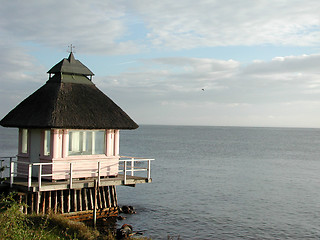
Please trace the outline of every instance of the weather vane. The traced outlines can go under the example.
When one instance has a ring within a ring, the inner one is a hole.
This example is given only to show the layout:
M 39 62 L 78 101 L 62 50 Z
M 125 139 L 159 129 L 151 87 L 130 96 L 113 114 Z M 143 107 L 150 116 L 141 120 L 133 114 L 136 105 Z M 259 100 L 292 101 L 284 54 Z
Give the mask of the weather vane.
M 73 53 L 74 51 L 72 50 L 76 47 L 72 45 L 74 44 L 72 44 L 67 47 L 69 48 L 68 51 L 69 53 Z

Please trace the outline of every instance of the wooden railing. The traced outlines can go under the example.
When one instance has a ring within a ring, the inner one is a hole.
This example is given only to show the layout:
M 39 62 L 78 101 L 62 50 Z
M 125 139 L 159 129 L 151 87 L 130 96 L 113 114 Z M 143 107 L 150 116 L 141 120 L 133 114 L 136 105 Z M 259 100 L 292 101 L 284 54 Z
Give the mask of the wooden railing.
M 100 180 L 102 175 L 108 173 L 108 171 L 101 171 L 101 166 L 104 162 L 108 164 L 108 160 L 89 160 L 81 161 L 81 164 L 88 162 L 92 163 L 94 161 L 97 167 L 94 171 L 90 170 L 74 170 L 75 165 L 80 162 L 74 161 L 61 161 L 53 163 L 52 162 L 42 163 L 33 163 L 18 161 L 17 162 L 16 157 L 6 157 L 10 162 L 9 168 L 10 168 L 9 176 L 10 180 L 10 187 L 13 187 L 14 179 L 17 175 L 17 164 L 26 165 L 28 169 L 27 173 L 19 172 L 19 176 L 27 178 L 28 185 L 28 190 L 30 190 L 32 185 L 32 175 L 34 166 L 38 166 L 37 182 L 37 186 L 40 192 L 41 190 L 42 180 L 47 177 L 62 175 L 68 175 L 69 185 L 70 189 L 74 188 L 73 187 L 73 183 L 74 177 L 72 176 L 76 173 L 79 179 L 79 173 L 94 173 L 97 177 L 99 186 L 100 184 Z M 146 172 L 148 181 L 151 179 L 151 163 L 154 159 L 135 158 L 133 157 L 120 156 L 118 173 L 123 173 L 123 184 L 126 185 L 127 183 L 127 176 L 129 175 L 134 176 L 135 172 Z M 61 173 L 43 173 L 43 167 L 49 165 L 53 166 L 57 164 L 69 164 L 69 171 Z M 2 165 L 5 160 L 4 158 L 0 158 Z M 140 166 L 144 163 L 147 166 Z

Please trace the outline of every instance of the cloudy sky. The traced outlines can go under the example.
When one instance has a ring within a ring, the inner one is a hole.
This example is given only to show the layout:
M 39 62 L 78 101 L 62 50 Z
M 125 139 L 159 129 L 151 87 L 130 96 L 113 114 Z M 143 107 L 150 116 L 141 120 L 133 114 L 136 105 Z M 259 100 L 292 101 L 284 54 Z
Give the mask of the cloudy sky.
M 48 78 L 46 72 L 61 59 L 68 57 L 68 46 L 73 43 L 75 56 L 95 73 L 94 84 L 110 97 L 139 124 L 205 125 L 228 126 L 320 127 L 320 0 L 314 0 L 160 0 L 89 0 L 45 0 L 0 0 L 0 68 L 1 72 L 0 117 L 4 116 L 21 101 L 45 83 Z

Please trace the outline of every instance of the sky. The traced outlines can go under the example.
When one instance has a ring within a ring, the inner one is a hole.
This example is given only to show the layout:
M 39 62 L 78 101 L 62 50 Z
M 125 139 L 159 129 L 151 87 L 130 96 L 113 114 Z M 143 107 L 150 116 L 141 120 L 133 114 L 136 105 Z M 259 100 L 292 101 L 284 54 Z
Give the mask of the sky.
M 113 100 L 138 124 L 231 126 L 280 127 L 297 127 L 320 128 L 320 0 L 314 0 L 160 0 L 70 0 L 66 1 L 56 0 L 0 0 L 0 85 L 0 119 L 24 99 L 48 81 L 47 71 L 57 63 L 68 56 L 72 43 L 74 55 L 95 74 L 93 81 L 97 87 Z

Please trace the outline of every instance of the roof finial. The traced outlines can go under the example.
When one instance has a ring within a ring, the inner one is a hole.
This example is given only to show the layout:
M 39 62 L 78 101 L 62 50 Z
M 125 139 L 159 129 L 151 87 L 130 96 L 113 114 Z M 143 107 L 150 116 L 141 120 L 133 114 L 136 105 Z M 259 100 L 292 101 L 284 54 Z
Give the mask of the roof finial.
M 73 49 L 76 47 L 72 45 L 74 44 L 72 44 L 67 47 L 69 48 L 68 51 L 69 53 L 73 53 Z

